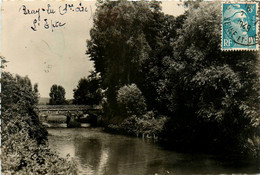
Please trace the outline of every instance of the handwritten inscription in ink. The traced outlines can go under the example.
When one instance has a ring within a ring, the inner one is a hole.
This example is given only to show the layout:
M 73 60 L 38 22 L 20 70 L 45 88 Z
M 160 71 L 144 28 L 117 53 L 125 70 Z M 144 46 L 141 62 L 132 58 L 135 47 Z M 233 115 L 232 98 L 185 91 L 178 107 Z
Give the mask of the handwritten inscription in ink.
M 87 7 L 83 7 L 81 3 L 78 4 L 80 5 L 76 7 L 76 6 L 73 5 L 75 4 L 66 4 L 62 7 L 63 6 L 59 6 L 59 11 L 60 15 L 64 15 L 68 12 L 88 12 L 88 8 Z
M 67 22 L 54 19 L 58 16 L 63 16 L 70 13 L 87 13 L 88 11 L 88 7 L 84 6 L 81 3 L 77 4 L 78 5 L 66 3 L 55 8 L 48 4 L 44 7 L 33 9 L 30 8 L 25 5 L 23 5 L 19 8 L 19 12 L 26 16 L 33 16 L 34 18 L 32 21 L 32 25 L 29 27 L 34 31 L 36 31 L 41 28 L 52 31 L 52 32 L 59 28 L 65 27 Z

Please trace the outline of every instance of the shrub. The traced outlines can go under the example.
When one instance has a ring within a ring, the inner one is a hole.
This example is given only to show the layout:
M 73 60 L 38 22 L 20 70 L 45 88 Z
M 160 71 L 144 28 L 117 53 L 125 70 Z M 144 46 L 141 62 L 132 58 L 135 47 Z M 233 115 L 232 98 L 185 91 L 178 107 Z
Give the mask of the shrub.
M 2 128 L 2 132 L 4 133 L 12 127 L 12 133 L 7 135 L 8 134 L 2 134 L 2 153 L 1 157 L 2 165 L 2 174 L 20 174 L 24 175 L 31 174 L 76 174 L 76 165 L 74 161 L 69 161 L 68 159 L 60 158 L 57 153 L 50 150 L 46 144 L 38 144 L 36 140 L 32 139 L 28 133 L 27 129 L 28 125 L 25 120 L 30 120 L 28 116 L 26 117 L 19 116 L 15 119 L 18 119 L 18 121 L 13 120 L 9 120 L 8 125 Z M 20 129 L 20 127 L 15 124 L 18 123 L 24 128 Z M 19 119 L 23 118 L 23 120 Z
M 117 99 L 121 113 L 121 114 L 127 116 L 125 117 L 129 117 L 133 115 L 139 116 L 143 115 L 146 111 L 146 106 L 145 99 L 138 87 L 134 84 L 130 84 L 132 85 L 126 85 L 122 87 L 118 90 Z
M 150 138 L 157 139 L 159 134 L 163 131 L 164 126 L 167 120 L 168 119 L 164 116 L 160 116 L 156 118 L 156 116 L 155 112 L 151 111 L 150 111 L 139 117 L 138 117 L 135 115 L 133 115 L 124 119 L 122 123 L 118 125 L 112 124 L 108 125 L 109 129 L 111 129 L 120 133 L 123 134 L 125 133 L 131 135 L 136 135 L 137 137 L 141 136 L 144 138 Z
M 161 131 L 162 132 L 165 123 L 167 118 L 164 116 L 159 116 L 157 119 L 154 112 L 152 111 L 148 111 L 147 113 L 142 116 L 142 118 L 140 118 L 137 122 L 137 126 L 138 124 L 140 134 L 142 134 L 142 137 L 153 137 L 155 140 L 158 136 L 158 133 L 159 135 Z

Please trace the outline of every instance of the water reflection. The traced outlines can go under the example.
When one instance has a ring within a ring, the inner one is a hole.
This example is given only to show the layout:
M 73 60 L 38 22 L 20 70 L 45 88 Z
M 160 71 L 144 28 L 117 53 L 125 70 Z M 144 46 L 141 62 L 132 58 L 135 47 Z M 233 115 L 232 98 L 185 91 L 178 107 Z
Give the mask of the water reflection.
M 143 139 L 125 137 L 123 136 L 109 134 L 101 132 L 100 129 L 80 128 L 75 129 L 61 128 L 57 128 L 53 129 L 48 129 L 50 135 L 49 138 L 50 147 L 56 150 L 64 157 L 69 153 L 71 157 L 74 157 L 79 164 L 80 174 L 95 174 L 99 175 L 106 174 L 132 175 L 133 174 L 137 175 L 154 174 L 173 174 L 216 173 L 259 173 L 259 164 L 253 163 L 236 165 L 236 163 L 229 160 L 218 159 L 217 157 L 205 155 L 200 155 L 182 154 L 166 150 L 151 142 L 141 140 Z

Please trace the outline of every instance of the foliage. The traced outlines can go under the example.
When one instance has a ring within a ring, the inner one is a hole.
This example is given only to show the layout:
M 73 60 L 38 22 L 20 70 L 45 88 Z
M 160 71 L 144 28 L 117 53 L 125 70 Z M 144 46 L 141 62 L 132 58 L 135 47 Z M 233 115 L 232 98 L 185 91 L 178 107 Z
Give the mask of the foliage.
M 30 79 L 27 77 L 22 77 L 18 75 L 14 76 L 7 72 L 3 72 L 1 77 L 2 91 L 1 96 L 4 103 L 2 103 L 1 128 L 1 140 L 2 144 L 1 165 L 3 174 L 57 174 L 59 173 L 64 174 L 68 173 L 75 174 L 76 170 L 74 161 L 73 163 L 65 159 L 59 158 L 57 154 L 48 149 L 47 142 L 47 132 L 46 130 L 39 121 L 37 113 L 38 92 L 37 85 L 32 86 Z
M 150 47 L 152 48 L 149 54 L 149 59 L 145 63 L 142 70 L 144 78 L 144 82 L 142 82 L 139 86 L 143 93 L 146 99 L 148 108 L 152 110 L 156 110 L 165 115 L 169 115 L 165 104 L 158 100 L 160 96 L 159 92 L 157 90 L 161 85 L 160 80 L 164 79 L 164 75 L 165 71 L 168 67 L 168 65 L 164 63 L 165 58 L 173 59 L 173 53 L 174 49 L 173 48 L 174 42 L 178 37 L 177 32 L 182 26 L 187 15 L 185 14 L 175 17 L 161 13 L 157 13 L 154 15 L 155 19 L 150 23 L 153 23 L 152 26 L 156 26 L 151 34 L 148 34 Z
M 37 85 L 32 86 L 30 79 L 27 77 L 22 77 L 18 75 L 14 76 L 7 72 L 3 72 L 1 80 L 2 90 L 1 97 L 3 102 L 2 105 L 2 117 L 1 115 L 2 123 L 2 128 L 8 125 L 11 120 L 16 125 L 21 129 L 23 128 L 19 122 L 23 119 L 30 127 L 26 128 L 31 138 L 36 139 L 39 143 L 45 140 L 47 135 L 47 131 L 44 128 L 40 123 L 38 118 L 37 111 L 38 94 Z M 11 127 L 9 127 L 6 133 L 2 134 L 11 134 L 17 131 L 13 131 Z M 25 121 L 22 117 L 18 118 L 17 117 L 18 114 L 22 116 L 29 116 L 29 119 Z
M 2 127 L 2 156 L 1 154 L 2 172 L 4 174 L 21 174 L 25 175 L 30 174 L 76 174 L 76 166 L 75 162 L 59 157 L 58 154 L 50 150 L 47 145 L 43 144 L 38 145 L 35 140 L 30 138 L 26 129 L 27 127 L 31 127 L 26 122 L 30 118 L 20 116 L 24 121 L 16 122 L 12 120 L 9 121 L 7 126 Z M 6 131 L 10 129 L 10 126 L 14 132 L 11 134 L 6 134 Z M 23 127 L 22 129 L 15 124 L 19 123 Z M 15 118 L 18 119 L 18 116 Z
M 96 73 L 97 72 L 91 71 L 91 74 L 86 78 L 81 78 L 78 83 L 77 88 L 73 90 L 74 94 L 74 98 L 73 102 L 74 104 L 85 105 L 95 105 L 99 104 L 102 98 L 101 90 L 100 86 L 101 82 L 100 76 Z
M 138 132 L 143 135 L 144 138 L 145 134 L 147 136 L 153 136 L 153 138 L 155 138 L 161 133 L 164 128 L 165 123 L 167 120 L 168 119 L 164 116 L 161 116 L 156 118 L 156 113 L 152 111 L 148 111 L 147 113 L 142 116 L 142 118 L 140 118 L 137 122 L 138 127 L 139 125 L 139 130 Z
M 53 84 L 50 90 L 49 97 L 50 95 L 50 100 L 49 104 L 52 105 L 61 105 L 66 104 L 65 93 L 66 93 L 64 88 L 62 86 L 54 84 L 54 86 Z
M 144 82 L 144 77 L 142 71 L 143 64 L 149 59 L 149 55 L 151 48 L 148 42 L 147 38 L 155 37 L 152 32 L 146 32 L 149 31 L 153 31 L 155 27 L 153 22 L 155 13 L 157 13 L 160 9 L 157 2 L 146 2 L 142 1 L 140 2 L 118 1 L 103 1 L 98 3 L 98 5 L 94 19 L 94 25 L 90 32 L 91 38 L 88 42 L 88 47 L 87 54 L 89 54 L 91 59 L 94 63 L 95 69 L 101 76 L 103 89 L 106 89 L 106 93 L 108 110 L 106 113 L 110 118 L 118 115 L 118 107 L 116 99 L 117 91 L 123 86 L 133 83 L 140 85 Z
M 133 115 L 140 116 L 146 112 L 146 106 L 145 99 L 142 94 L 142 93 L 135 84 L 130 84 L 132 85 L 126 85 L 122 87 L 118 90 L 117 99 L 118 105 L 119 103 L 120 110 L 125 117 L 128 117 Z
M 120 111 L 116 98 L 118 90 L 125 85 L 135 83 L 142 92 L 146 100 L 148 110 L 157 110 L 163 113 L 166 111 L 165 105 L 161 105 L 157 100 L 159 95 L 156 89 L 159 81 L 162 77 L 165 68 L 162 62 L 164 56 L 173 56 L 173 43 L 177 37 L 177 30 L 181 27 L 186 15 L 182 15 L 176 18 L 172 16 L 163 14 L 159 5 L 161 3 L 154 1 L 149 2 L 145 1 L 138 2 L 120 1 L 115 2 L 107 1 L 101 1 L 98 5 L 94 20 L 94 26 L 90 32 L 91 38 L 88 42 L 88 48 L 87 52 L 94 63 L 95 69 L 101 76 L 103 89 L 106 89 L 106 101 L 105 114 L 110 118 L 121 116 Z
M 184 23 L 182 28 L 179 32 L 179 36 L 174 45 L 174 59 L 164 58 L 164 65 L 169 67 L 164 74 L 164 78 L 159 81 L 160 85 L 157 90 L 160 95 L 160 99 L 168 108 L 172 115 L 167 127 L 166 132 L 173 142 L 179 142 L 184 144 L 196 143 L 195 147 L 208 147 L 223 150 L 232 148 L 232 151 L 242 151 L 247 152 L 244 145 L 248 145 L 248 140 L 258 136 L 259 122 L 259 76 L 257 70 L 258 61 L 256 52 L 221 52 L 220 48 L 221 38 L 221 10 L 220 3 L 215 2 L 211 3 L 199 3 L 199 8 L 190 8 L 187 14 L 187 18 Z M 256 147 L 253 149 L 260 149 Z
M 260 107 L 259 99 L 260 87 L 258 53 L 254 52 L 222 52 L 220 48 L 221 38 L 221 7 L 219 2 L 212 2 L 188 1 L 183 4 L 189 8 L 184 14 L 176 18 L 162 13 L 159 4 L 154 2 L 132 2 L 124 1 L 108 2 L 100 2 L 94 20 L 94 26 L 91 31 L 91 39 L 88 43 L 88 53 L 94 64 L 96 71 L 100 73 L 103 87 L 106 97 L 104 107 L 105 115 L 110 116 L 110 123 L 119 116 L 122 120 L 111 127 L 132 132 L 138 132 L 147 133 L 145 128 L 152 128 L 154 118 L 157 123 L 159 118 L 146 111 L 158 111 L 157 116 L 165 115 L 169 118 L 161 121 L 164 131 L 160 134 L 170 141 L 181 147 L 185 146 L 203 150 L 208 149 L 216 151 L 230 151 L 244 154 L 259 155 L 259 122 Z M 135 85 L 136 87 L 129 87 Z
M 155 117 L 155 113 L 153 111 L 149 111 L 143 115 L 138 117 L 135 115 L 130 116 L 123 120 L 119 125 L 115 124 L 111 124 L 107 127 L 117 132 L 123 133 L 131 135 L 141 136 L 144 138 L 149 138 L 158 139 L 158 136 L 162 131 L 167 120 L 167 118 L 165 116 Z
M 1 67 L 0 68 L 3 69 L 6 67 L 7 59 L 6 61 L 5 57 L 0 55 L 1 65 Z

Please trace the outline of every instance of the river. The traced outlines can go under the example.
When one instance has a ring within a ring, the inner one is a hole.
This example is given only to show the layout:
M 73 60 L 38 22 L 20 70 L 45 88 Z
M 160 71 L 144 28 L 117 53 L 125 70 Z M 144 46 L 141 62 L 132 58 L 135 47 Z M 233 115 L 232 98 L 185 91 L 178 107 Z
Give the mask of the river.
M 236 161 L 230 158 L 226 158 L 214 155 L 190 154 L 185 154 L 167 150 L 150 140 L 146 140 L 118 135 L 115 135 L 103 132 L 100 128 L 48 128 L 49 135 L 48 137 L 50 147 L 58 152 L 62 157 L 66 157 L 69 153 L 71 159 L 72 158 L 76 160 L 78 164 L 79 172 L 82 175 L 147 175 L 182 174 L 202 174 L 208 173 L 212 174 L 229 173 L 260 173 L 259 163 L 240 160 Z

